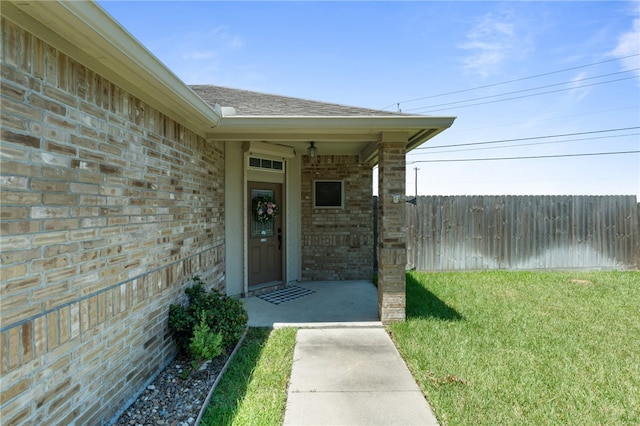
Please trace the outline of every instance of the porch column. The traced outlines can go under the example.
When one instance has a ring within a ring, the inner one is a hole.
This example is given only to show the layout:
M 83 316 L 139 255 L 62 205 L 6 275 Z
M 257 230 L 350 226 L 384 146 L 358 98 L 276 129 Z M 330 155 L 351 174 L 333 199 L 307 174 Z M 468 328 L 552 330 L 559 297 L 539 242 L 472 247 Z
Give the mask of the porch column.
M 405 176 L 406 172 L 405 163 L 407 136 L 403 133 L 383 133 L 378 146 L 379 161 L 378 166 L 379 183 L 378 188 L 378 305 L 379 318 L 383 324 L 387 324 L 405 319 L 406 294 L 406 237 Z

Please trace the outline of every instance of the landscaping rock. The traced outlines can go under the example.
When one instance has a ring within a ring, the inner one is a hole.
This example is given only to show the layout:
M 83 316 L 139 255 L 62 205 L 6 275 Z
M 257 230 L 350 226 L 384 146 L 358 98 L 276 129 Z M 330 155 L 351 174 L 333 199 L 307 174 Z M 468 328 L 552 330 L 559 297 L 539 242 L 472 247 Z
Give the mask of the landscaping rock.
M 125 410 L 115 423 L 117 425 L 139 426 L 156 425 L 181 426 L 192 426 L 211 388 L 229 356 L 230 351 L 225 351 L 222 355 L 204 364 L 200 368 L 192 369 L 190 359 L 183 355 L 178 355 L 139 396 L 134 403 Z M 187 377 L 183 379 L 185 370 L 191 371 Z

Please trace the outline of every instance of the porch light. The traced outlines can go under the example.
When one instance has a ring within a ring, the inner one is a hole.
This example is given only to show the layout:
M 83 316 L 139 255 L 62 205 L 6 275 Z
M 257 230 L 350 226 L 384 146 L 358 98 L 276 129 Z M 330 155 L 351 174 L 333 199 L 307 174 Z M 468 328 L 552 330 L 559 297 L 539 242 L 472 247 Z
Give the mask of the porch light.
M 317 147 L 316 149 L 315 144 L 312 140 L 308 148 L 308 153 L 309 157 L 314 158 L 316 157 L 317 153 Z

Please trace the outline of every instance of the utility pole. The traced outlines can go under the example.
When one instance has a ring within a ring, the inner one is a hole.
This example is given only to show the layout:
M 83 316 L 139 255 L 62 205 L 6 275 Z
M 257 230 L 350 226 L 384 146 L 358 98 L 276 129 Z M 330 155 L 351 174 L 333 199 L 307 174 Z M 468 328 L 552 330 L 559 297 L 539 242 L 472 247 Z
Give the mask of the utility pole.
M 418 190 L 418 182 L 417 180 L 418 170 L 421 170 L 417 167 L 414 168 L 415 172 L 415 193 L 414 193 L 417 200 Z

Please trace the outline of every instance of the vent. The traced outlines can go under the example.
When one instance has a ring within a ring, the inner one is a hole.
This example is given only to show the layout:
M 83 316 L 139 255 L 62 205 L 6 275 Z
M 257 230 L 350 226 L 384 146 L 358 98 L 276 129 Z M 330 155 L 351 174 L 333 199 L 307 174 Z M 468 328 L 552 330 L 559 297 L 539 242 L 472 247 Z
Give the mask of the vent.
M 263 158 L 255 157 L 249 157 L 249 167 L 255 169 L 268 170 L 278 172 L 284 172 L 284 163 L 283 161 L 267 159 Z

